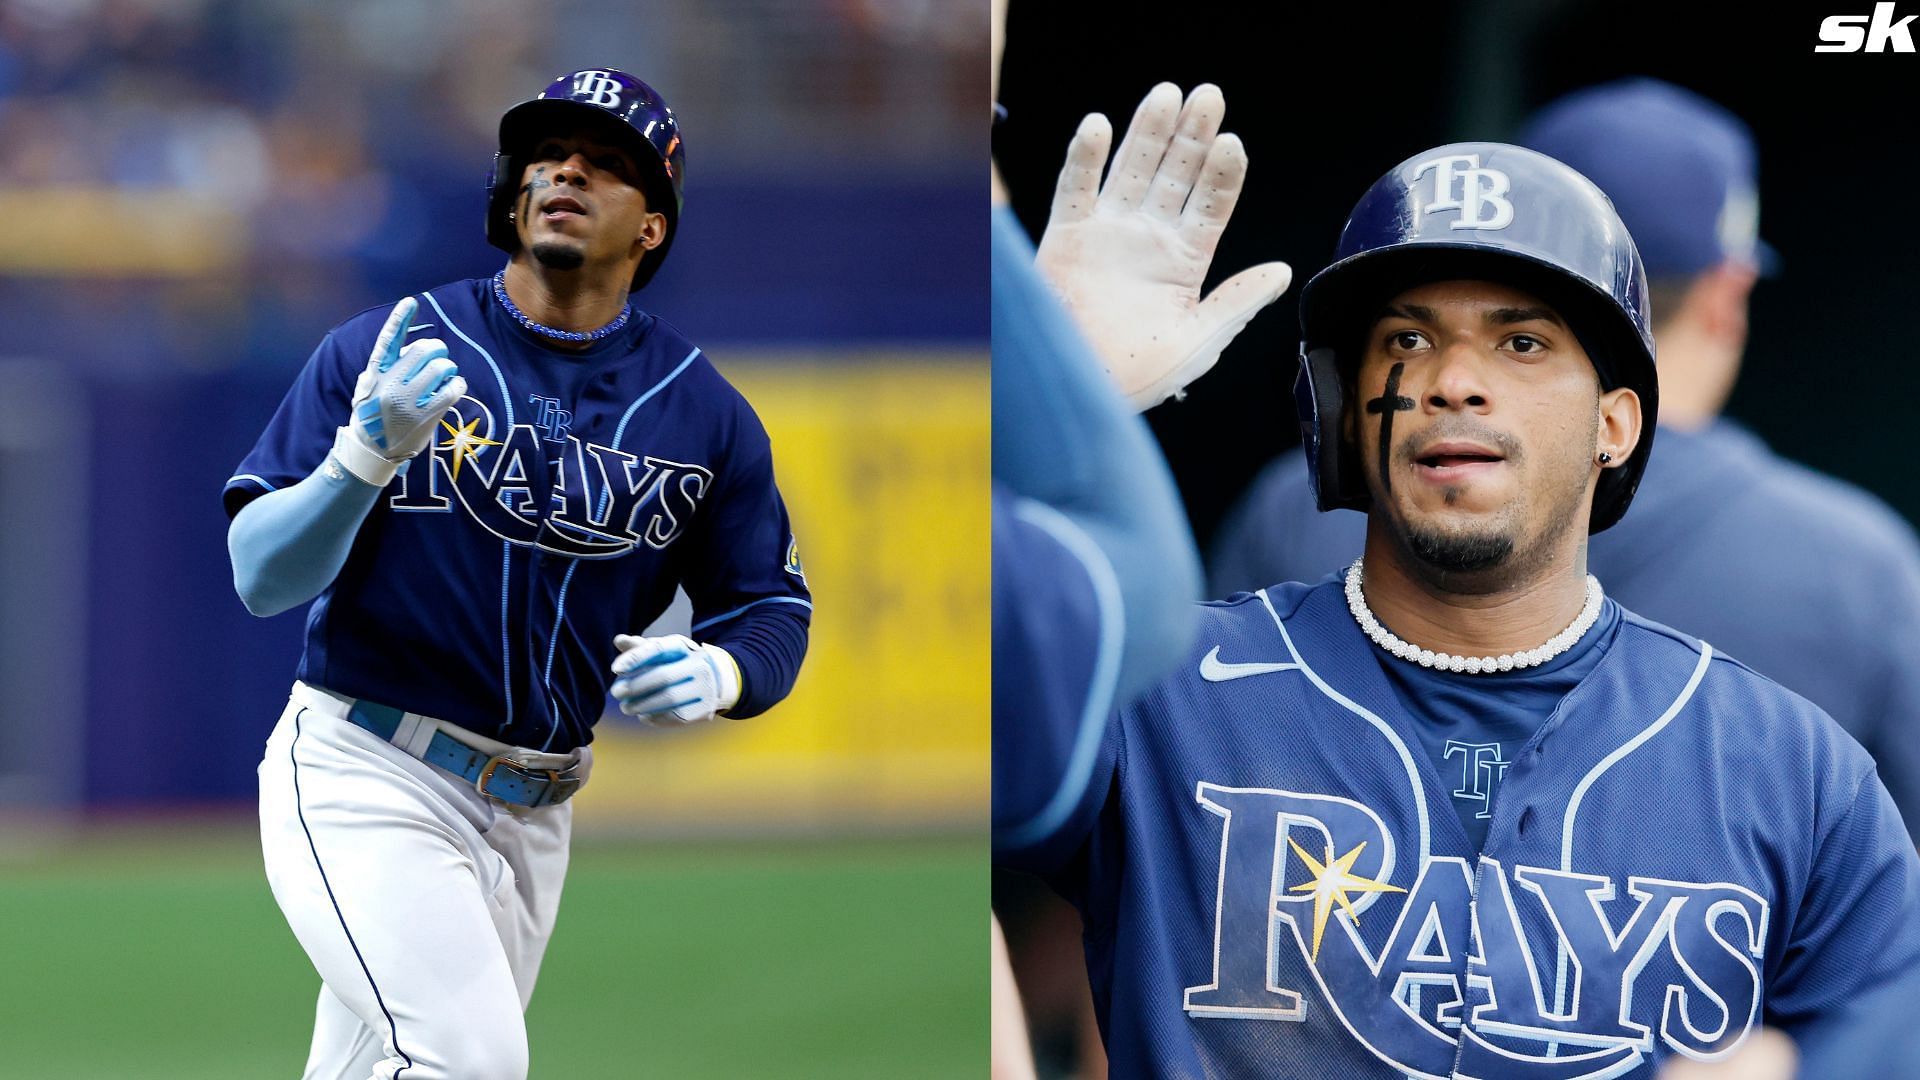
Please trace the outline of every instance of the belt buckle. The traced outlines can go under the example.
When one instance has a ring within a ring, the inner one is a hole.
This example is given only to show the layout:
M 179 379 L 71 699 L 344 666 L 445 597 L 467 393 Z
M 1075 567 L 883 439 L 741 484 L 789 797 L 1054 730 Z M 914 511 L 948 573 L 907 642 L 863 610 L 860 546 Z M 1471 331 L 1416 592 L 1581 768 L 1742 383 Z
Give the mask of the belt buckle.
M 552 793 L 547 801 L 547 805 L 556 805 L 570 799 L 580 788 L 584 781 L 577 776 L 564 773 L 556 773 L 550 789 Z
M 481 795 L 497 803 L 513 807 L 528 808 L 541 804 L 540 792 L 529 792 L 530 801 L 522 802 L 489 792 L 488 785 L 498 770 L 504 768 L 510 775 L 530 784 L 537 783 L 544 784 L 546 793 L 557 788 L 561 780 L 559 770 L 530 768 L 505 756 L 497 755 L 489 759 L 475 781 L 476 788 Z

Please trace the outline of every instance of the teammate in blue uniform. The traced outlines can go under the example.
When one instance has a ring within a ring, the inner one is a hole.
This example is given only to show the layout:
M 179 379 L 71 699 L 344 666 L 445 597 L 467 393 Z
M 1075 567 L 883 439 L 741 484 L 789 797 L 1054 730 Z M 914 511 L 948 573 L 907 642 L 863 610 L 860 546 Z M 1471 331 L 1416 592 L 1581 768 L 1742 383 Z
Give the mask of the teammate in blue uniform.
M 1542 108 L 1523 128 L 1518 140 L 1581 171 L 1610 195 L 1643 254 L 1649 276 L 1661 383 L 1660 453 L 1649 462 L 1633 515 L 1591 543 L 1590 568 L 1613 596 L 1636 612 L 1703 637 L 1819 705 L 1866 746 L 1906 819 L 1920 812 L 1920 610 L 1920 550 L 1911 527 L 1878 498 L 1780 457 L 1743 426 L 1719 415 L 1737 374 L 1746 339 L 1748 293 L 1773 256 L 1758 240 L 1753 140 L 1744 123 L 1684 89 L 1647 79 L 1632 79 L 1579 91 Z M 1320 579 L 1360 552 L 1367 524 L 1361 514 L 1317 512 L 1302 452 L 1295 450 L 1266 466 L 1215 534 L 1209 561 L 1210 595 L 1220 597 L 1282 581 Z
M 1869 1044 L 1904 1055 L 1914 1034 L 1884 1028 L 1890 1005 L 1920 990 L 1920 859 L 1868 756 L 1822 712 L 1706 644 L 1624 611 L 1586 574 L 1586 540 L 1625 514 L 1649 453 L 1658 404 L 1643 270 L 1627 231 L 1596 186 L 1552 158 L 1501 143 L 1444 145 L 1396 166 L 1361 199 L 1343 232 L 1337 259 L 1302 292 L 1303 370 L 1297 394 L 1319 506 L 1366 509 L 1364 557 L 1320 585 L 1288 584 L 1204 606 L 1199 637 L 1182 666 L 1107 722 L 1091 776 L 1050 834 L 997 843 L 999 860 L 1044 874 L 1083 911 L 1094 994 L 1115 1077 L 1650 1077 L 1664 1058 L 1723 1058 L 1766 1022 L 1798 1040 L 1810 1075 L 1844 1076 Z M 1003 723 L 997 739 L 1044 739 Z
M 757 715 L 788 694 L 806 649 L 811 602 L 761 422 L 694 344 L 627 298 L 658 270 L 678 227 L 685 158 L 676 119 L 654 90 L 622 71 L 593 68 L 565 76 L 503 116 L 489 195 L 487 237 L 512 256 L 498 275 L 448 284 L 347 319 L 324 339 L 225 490 L 236 586 L 251 611 L 267 616 L 313 599 L 294 691 L 260 766 L 263 844 L 273 892 L 323 980 L 307 1077 L 524 1078 L 529 1067 L 523 1013 L 552 927 L 566 867 L 572 796 L 589 776 L 591 732 L 611 688 L 623 711 L 662 726 Z M 691 636 L 637 637 L 670 603 L 678 586 L 693 600 Z
M 996 169 L 992 228 L 994 378 L 993 725 L 1047 733 L 1048 739 L 995 738 L 993 827 L 1001 842 L 1015 845 L 1057 831 L 1089 778 L 1107 713 L 1162 676 L 1185 652 L 1197 617 L 1198 560 L 1170 474 L 1144 423 L 1126 408 L 1120 390 L 1142 408 L 1179 389 L 1211 365 L 1232 335 L 1287 285 L 1291 271 L 1282 263 L 1255 268 L 1222 285 L 1203 302 L 1199 293 L 1215 245 L 1239 195 L 1248 162 L 1238 138 L 1219 132 L 1225 105 L 1217 87 L 1203 85 L 1183 102 L 1177 86 L 1162 83 L 1141 103 L 1105 184 L 1100 183 L 1113 130 L 1104 116 L 1090 115 L 1082 124 L 1063 170 L 1039 270 L 1035 250 L 1006 205 Z M 1012 973 L 995 949 L 996 1067 L 1033 1072 L 1029 1054 L 999 1038 L 1013 1027 Z M 1169 272 L 1154 254 L 1178 261 Z
M 1107 712 L 1153 682 L 1182 655 L 1193 628 L 1196 554 L 1168 470 L 1144 423 L 1123 407 L 1123 395 L 1137 411 L 1179 392 L 1210 368 L 1232 338 L 1291 282 L 1289 266 L 1273 262 L 1241 271 L 1202 300 L 1200 291 L 1215 248 L 1239 197 L 1249 162 L 1238 137 L 1221 131 L 1225 102 L 1218 87 L 1203 83 L 1183 100 L 1177 85 L 1162 82 L 1142 100 L 1103 184 L 1113 129 L 1100 113 L 1084 118 L 1062 169 L 1044 246 L 1037 254 L 996 188 L 993 222 L 994 452 L 994 723 L 1054 733 L 1049 746 L 1008 741 L 1018 754 L 995 753 L 996 776 L 1023 775 L 997 789 L 993 822 L 1004 840 L 1052 831 L 1090 768 L 1098 730 Z M 1019 793 L 1046 792 L 1044 805 L 1026 806 Z

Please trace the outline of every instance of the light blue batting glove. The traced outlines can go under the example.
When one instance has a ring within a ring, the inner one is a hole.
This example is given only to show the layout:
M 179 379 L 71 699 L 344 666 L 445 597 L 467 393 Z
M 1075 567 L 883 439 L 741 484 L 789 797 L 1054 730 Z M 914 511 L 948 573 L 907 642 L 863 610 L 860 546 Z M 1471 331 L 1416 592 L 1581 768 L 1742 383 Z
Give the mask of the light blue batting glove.
M 442 340 L 428 337 L 406 343 L 405 335 L 419 304 L 412 296 L 397 304 L 380 332 L 367 365 L 357 381 L 349 421 L 338 430 L 332 456 L 347 472 L 376 487 L 386 487 L 404 463 L 427 447 L 441 418 L 466 392 L 467 387 Z
M 698 643 L 683 635 L 644 638 L 632 635 L 617 635 L 613 646 L 621 651 L 611 667 L 617 678 L 611 689 L 623 712 L 655 727 L 686 725 L 710 720 L 738 702 L 742 681 L 736 661 L 721 646 Z

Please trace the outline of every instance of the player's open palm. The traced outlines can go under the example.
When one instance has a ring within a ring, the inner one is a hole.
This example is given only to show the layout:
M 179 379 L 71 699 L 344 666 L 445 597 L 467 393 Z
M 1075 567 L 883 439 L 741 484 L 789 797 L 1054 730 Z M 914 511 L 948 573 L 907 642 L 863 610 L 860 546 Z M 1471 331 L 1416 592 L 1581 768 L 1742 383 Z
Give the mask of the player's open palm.
M 1038 267 L 1064 300 L 1120 389 L 1136 409 L 1146 409 L 1179 392 L 1214 365 L 1224 348 L 1258 311 L 1278 298 L 1292 280 L 1286 263 L 1265 263 L 1232 276 L 1203 300 L 1199 294 L 1220 237 L 1240 195 L 1249 160 L 1237 135 L 1219 133 L 1225 103 L 1218 86 L 1201 84 L 1182 102 L 1178 86 L 1162 82 L 1142 100 L 1102 186 L 1101 179 L 1112 137 L 1110 122 L 1098 113 L 1085 117 L 1070 144 L 1038 255 Z
M 378 336 L 367 365 L 357 381 L 350 416 L 336 438 L 335 455 L 342 465 L 362 480 L 380 487 L 391 481 L 400 464 L 417 455 L 430 442 L 440 418 L 466 393 L 466 385 L 443 342 L 435 338 L 404 340 L 419 302 L 410 296 L 396 305 Z

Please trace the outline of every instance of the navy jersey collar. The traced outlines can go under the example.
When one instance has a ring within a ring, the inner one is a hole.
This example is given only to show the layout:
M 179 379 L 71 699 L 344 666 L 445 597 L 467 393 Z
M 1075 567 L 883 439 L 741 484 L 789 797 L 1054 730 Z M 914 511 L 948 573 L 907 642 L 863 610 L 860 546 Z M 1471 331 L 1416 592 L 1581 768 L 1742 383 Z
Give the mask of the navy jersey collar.
M 656 317 L 636 304 L 627 325 L 620 331 L 584 349 L 577 350 L 558 347 L 550 339 L 527 329 L 503 310 L 492 292 L 491 277 L 469 279 L 475 290 L 476 302 L 482 311 L 489 331 L 496 340 L 513 340 L 561 361 L 572 362 L 588 362 L 631 351 L 638 346 L 654 323 Z

